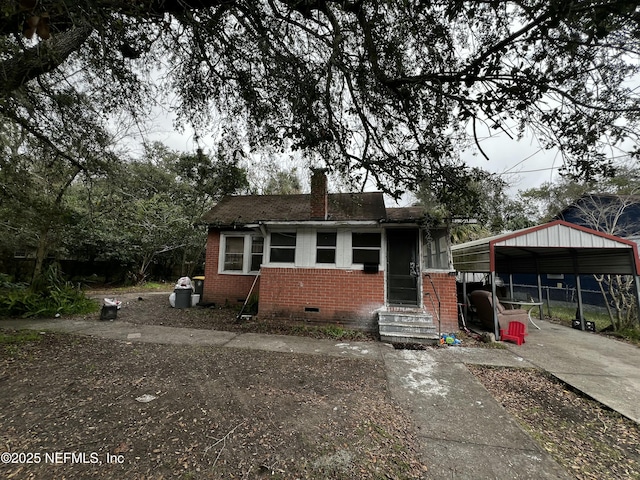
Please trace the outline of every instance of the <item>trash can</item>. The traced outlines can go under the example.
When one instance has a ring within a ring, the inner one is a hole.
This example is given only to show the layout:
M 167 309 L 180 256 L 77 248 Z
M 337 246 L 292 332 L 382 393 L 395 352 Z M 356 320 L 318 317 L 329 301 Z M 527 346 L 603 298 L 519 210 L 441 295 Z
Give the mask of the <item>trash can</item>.
M 117 317 L 117 306 L 115 305 L 103 305 L 101 310 L 100 319 L 104 321 L 109 320 L 115 320 Z
M 191 305 L 191 297 L 193 290 L 192 288 L 174 288 L 175 298 L 175 308 L 189 308 Z
M 194 290 L 194 294 L 200 295 L 201 299 L 203 294 L 203 289 L 205 277 L 203 276 L 194 276 L 193 279 Z

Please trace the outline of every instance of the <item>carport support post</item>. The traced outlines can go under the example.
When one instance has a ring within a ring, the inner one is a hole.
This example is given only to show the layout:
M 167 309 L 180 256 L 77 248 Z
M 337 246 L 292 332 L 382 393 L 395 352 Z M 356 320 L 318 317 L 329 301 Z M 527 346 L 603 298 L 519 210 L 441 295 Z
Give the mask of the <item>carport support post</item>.
M 576 284 L 578 304 L 578 308 L 579 316 L 581 324 L 581 330 L 585 331 L 585 322 L 584 318 L 583 309 L 582 295 L 581 286 L 580 275 L 576 273 L 575 277 L 576 279 Z
M 634 275 L 634 280 L 636 291 L 637 309 L 636 313 L 637 317 L 636 320 L 636 324 L 640 324 L 640 276 L 636 275 Z
M 490 274 L 492 299 L 492 303 L 494 320 L 494 329 L 495 339 L 498 340 L 500 339 L 499 332 L 499 324 L 497 310 L 497 298 L 495 281 L 496 277 L 495 271 L 491 271 Z
M 468 312 L 469 310 L 467 292 L 467 272 L 462 272 L 462 298 L 464 321 L 464 325 L 467 326 Z
M 538 301 L 541 302 L 543 301 L 542 294 L 542 284 L 541 275 L 539 272 L 537 275 L 538 299 Z M 540 305 L 539 310 L 539 315 L 541 320 L 544 320 L 543 305 Z

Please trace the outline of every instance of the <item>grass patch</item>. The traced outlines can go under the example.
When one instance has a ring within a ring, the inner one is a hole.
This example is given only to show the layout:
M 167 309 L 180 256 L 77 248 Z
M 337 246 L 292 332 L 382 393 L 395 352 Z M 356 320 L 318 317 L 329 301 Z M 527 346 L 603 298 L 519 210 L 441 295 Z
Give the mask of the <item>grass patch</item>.
M 607 332 L 607 335 L 623 340 L 627 341 L 633 344 L 640 346 L 640 328 L 628 328 L 617 331 Z
M 559 320 L 564 324 L 571 325 L 572 320 L 576 318 L 576 307 L 555 306 L 551 306 L 549 314 L 553 318 Z M 596 330 L 599 331 L 611 325 L 611 321 L 607 313 L 588 309 L 589 308 L 583 308 L 584 314 L 586 320 L 595 322 Z
M 92 293 L 97 293 L 105 295 L 114 295 L 130 293 L 159 292 L 173 292 L 176 283 L 162 282 L 145 282 L 144 284 L 138 285 L 115 287 L 106 286 L 100 287 L 95 285 L 88 290 Z
M 321 339 L 327 339 L 343 341 L 370 341 L 373 339 L 372 334 L 360 331 L 347 329 L 339 326 L 331 325 L 326 326 L 306 325 L 299 323 L 284 321 L 280 322 L 276 320 L 262 320 L 258 321 L 251 321 L 247 323 L 241 323 L 240 330 L 245 332 L 271 334 L 300 336 Z
M 0 353 L 4 352 L 9 358 L 15 358 L 21 355 L 24 347 L 28 345 L 42 342 L 43 336 L 38 332 L 27 330 L 21 330 L 23 331 L 0 332 Z
M 550 317 L 555 320 L 564 325 L 571 327 L 573 321 L 576 317 L 576 309 L 572 307 L 556 306 L 551 306 Z M 595 321 L 596 331 L 600 332 L 611 326 L 611 321 L 609 315 L 605 312 L 593 310 L 586 308 L 584 310 L 585 320 Z M 606 331 L 608 335 L 621 339 L 640 346 L 640 327 L 634 328 L 627 328 L 617 331 Z
M 137 287 L 136 290 L 141 289 L 144 291 L 173 291 L 175 284 L 156 282 L 145 282 L 141 287 Z
M 319 335 L 333 339 L 339 340 L 360 341 L 366 341 L 371 338 L 364 333 L 359 331 L 347 329 L 337 326 L 327 326 L 323 327 L 312 327 L 312 329 L 317 331 Z
M 42 340 L 42 335 L 38 332 L 27 330 L 22 331 L 18 331 L 14 333 L 0 333 L 0 345 L 16 345 L 33 342 L 40 341 Z
M 331 338 L 340 339 L 350 336 L 347 330 L 339 326 L 327 326 L 323 327 L 318 327 L 319 332 L 323 333 L 327 336 Z

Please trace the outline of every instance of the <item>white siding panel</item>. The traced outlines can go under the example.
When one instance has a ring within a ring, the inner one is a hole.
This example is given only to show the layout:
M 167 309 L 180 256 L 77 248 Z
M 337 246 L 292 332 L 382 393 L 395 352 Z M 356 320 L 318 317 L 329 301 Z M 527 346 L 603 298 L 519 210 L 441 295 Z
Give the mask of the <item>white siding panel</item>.
M 310 228 L 297 228 L 296 249 L 296 258 L 295 263 L 297 267 L 309 267 L 314 265 L 315 261 L 315 230 Z
M 336 266 L 338 268 L 350 268 L 352 263 L 352 254 L 351 249 L 352 245 L 351 238 L 351 231 L 346 229 L 339 229 L 337 232 Z
M 626 244 L 604 237 L 561 225 L 555 225 L 551 227 L 537 230 L 519 236 L 510 238 L 496 243 L 496 246 L 537 247 L 591 248 L 629 248 Z

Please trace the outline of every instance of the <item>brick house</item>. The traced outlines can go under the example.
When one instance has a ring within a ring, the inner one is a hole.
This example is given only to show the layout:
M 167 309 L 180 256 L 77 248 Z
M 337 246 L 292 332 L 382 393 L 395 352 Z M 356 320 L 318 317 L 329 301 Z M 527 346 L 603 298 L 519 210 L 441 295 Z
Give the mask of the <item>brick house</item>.
M 258 317 L 319 324 L 334 324 L 369 331 L 377 331 L 379 324 L 417 320 L 430 325 L 428 338 L 437 338 L 439 327 L 443 332 L 458 329 L 455 277 L 452 272 L 448 233 L 444 227 L 428 230 L 421 226 L 425 216 L 419 207 L 385 208 L 382 192 L 328 194 L 326 176 L 322 170 L 313 173 L 310 194 L 228 196 L 221 201 L 201 219 L 208 227 L 203 302 L 231 305 L 244 301 L 255 281 L 254 293 L 259 295 Z

